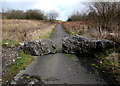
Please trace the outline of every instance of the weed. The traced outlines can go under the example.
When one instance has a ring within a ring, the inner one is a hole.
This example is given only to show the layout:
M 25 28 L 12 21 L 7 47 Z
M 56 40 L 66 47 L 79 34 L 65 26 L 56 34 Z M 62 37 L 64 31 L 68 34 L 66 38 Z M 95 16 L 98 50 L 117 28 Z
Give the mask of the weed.
M 20 70 L 23 69 L 30 63 L 34 60 L 32 56 L 29 55 L 24 53 L 23 50 L 21 50 L 20 49 L 19 54 L 18 58 L 15 60 L 16 61 L 11 64 L 7 66 L 8 71 L 7 71 L 3 77 L 3 81 L 10 80 L 18 73 L 19 73 Z

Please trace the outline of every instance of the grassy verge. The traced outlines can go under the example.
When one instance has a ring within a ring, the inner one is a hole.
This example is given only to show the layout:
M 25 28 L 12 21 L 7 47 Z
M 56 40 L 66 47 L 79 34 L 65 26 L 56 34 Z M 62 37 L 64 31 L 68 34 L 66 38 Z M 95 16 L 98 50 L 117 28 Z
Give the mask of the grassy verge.
M 39 36 L 39 39 L 48 39 L 52 33 L 54 28 L 53 26 L 49 31 L 47 31 L 43 34 Z
M 51 34 L 51 32 L 47 32 L 47 33 L 41 36 L 38 37 L 41 39 L 45 39 L 49 38 L 49 37 Z
M 109 72 L 109 74 L 110 74 L 115 78 L 118 83 L 120 83 L 120 63 L 118 62 L 118 58 L 117 58 L 119 54 L 120 57 L 119 53 L 114 52 L 114 51 L 115 50 L 111 49 L 104 52 L 105 53 L 101 52 L 95 54 L 95 55 L 98 61 L 98 63 L 96 63 L 90 64 L 93 66 L 98 69 L 102 70 L 106 69 L 105 70 Z
M 18 73 L 19 73 L 20 70 L 23 69 L 30 63 L 35 59 L 30 55 L 24 53 L 23 50 L 21 50 L 20 49 L 19 54 L 18 58 L 15 60 L 16 61 L 11 64 L 7 66 L 8 71 L 7 71 L 3 77 L 3 82 L 9 80 L 10 80 Z

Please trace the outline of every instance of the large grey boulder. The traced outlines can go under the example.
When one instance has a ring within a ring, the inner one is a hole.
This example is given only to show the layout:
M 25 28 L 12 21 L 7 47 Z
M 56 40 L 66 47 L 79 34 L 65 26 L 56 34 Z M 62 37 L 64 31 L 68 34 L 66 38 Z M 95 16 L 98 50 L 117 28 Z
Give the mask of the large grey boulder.
M 106 40 L 100 40 L 89 38 L 84 37 L 80 36 L 69 36 L 71 37 L 67 37 L 63 38 L 62 45 L 62 49 L 64 53 L 69 53 L 82 55 L 80 54 L 92 54 L 96 52 L 99 52 L 104 51 L 110 48 L 113 48 L 114 44 L 112 41 Z
M 39 40 L 35 40 L 22 43 L 20 44 L 22 45 L 21 48 L 26 52 L 24 53 L 30 54 L 36 56 L 44 55 L 52 53 L 56 53 L 56 47 L 50 39 L 41 39 Z

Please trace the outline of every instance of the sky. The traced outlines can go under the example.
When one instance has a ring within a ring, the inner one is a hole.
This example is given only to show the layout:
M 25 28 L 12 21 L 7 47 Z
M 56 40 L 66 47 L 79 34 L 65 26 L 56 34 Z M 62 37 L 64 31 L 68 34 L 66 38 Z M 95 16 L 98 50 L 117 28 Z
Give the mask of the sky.
M 85 11 L 85 5 L 81 2 L 79 1 L 81 0 L 34 0 L 32 1 L 28 0 L 30 1 L 26 0 L 16 0 L 18 1 L 12 0 L 4 0 L 2 3 L 2 8 L 6 10 L 15 9 L 20 10 L 35 9 L 40 9 L 46 12 L 49 12 L 51 10 L 56 10 L 59 14 L 58 20 L 59 18 L 59 20 L 63 20 L 63 21 L 67 20 L 70 15 L 75 12 L 80 10 L 82 12 L 84 9 Z
M 70 15 L 78 11 L 82 13 L 87 11 L 88 8 L 86 6 L 84 2 L 92 1 L 94 0 L 2 0 L 2 8 L 6 10 L 14 9 L 19 10 L 35 9 L 40 9 L 46 12 L 49 12 L 51 10 L 56 10 L 59 14 L 59 15 L 58 19 L 61 20 L 66 21 Z

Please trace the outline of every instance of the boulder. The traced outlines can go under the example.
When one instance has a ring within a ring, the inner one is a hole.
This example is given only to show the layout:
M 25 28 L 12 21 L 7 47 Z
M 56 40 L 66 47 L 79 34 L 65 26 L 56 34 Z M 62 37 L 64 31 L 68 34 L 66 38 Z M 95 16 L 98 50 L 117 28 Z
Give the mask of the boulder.
M 21 42 L 21 47 L 24 51 L 25 53 L 30 54 L 36 56 L 44 55 L 52 53 L 56 53 L 56 47 L 50 39 L 42 39 L 38 40 L 35 40 L 22 43 Z
M 96 52 L 101 52 L 111 48 L 113 48 L 114 44 L 112 41 L 106 40 L 101 40 L 95 39 L 84 37 L 78 35 L 76 36 L 72 36 L 63 38 L 62 41 L 62 49 L 64 53 L 69 53 L 74 54 L 81 55 L 85 54 L 86 55 L 92 54 Z

